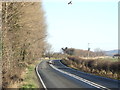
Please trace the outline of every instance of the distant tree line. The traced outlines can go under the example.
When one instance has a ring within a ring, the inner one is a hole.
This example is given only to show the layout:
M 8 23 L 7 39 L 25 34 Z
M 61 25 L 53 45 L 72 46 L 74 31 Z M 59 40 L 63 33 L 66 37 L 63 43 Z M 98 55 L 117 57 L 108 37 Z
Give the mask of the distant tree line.
M 78 56 L 83 57 L 87 57 L 88 55 L 88 51 L 89 53 L 89 55 L 90 57 L 103 56 L 105 55 L 104 51 L 103 51 L 100 49 L 95 49 L 94 53 L 93 51 L 91 51 L 85 50 L 72 48 L 64 47 L 66 48 L 61 48 L 64 54 Z

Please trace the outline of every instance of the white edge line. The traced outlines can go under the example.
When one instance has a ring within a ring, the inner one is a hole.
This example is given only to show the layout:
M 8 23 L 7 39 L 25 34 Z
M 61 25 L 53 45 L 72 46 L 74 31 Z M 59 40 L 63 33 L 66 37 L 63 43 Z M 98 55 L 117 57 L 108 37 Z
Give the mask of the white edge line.
M 39 63 L 36 67 L 36 71 L 39 78 L 45 90 L 48 90 L 43 81 L 39 73 L 38 72 L 38 67 Z
M 50 64 L 51 67 L 56 70 L 60 72 L 68 75 L 74 78 L 84 82 L 85 83 L 86 83 L 97 88 L 103 88 L 109 90 L 111 89 L 108 89 L 108 88 L 95 83 L 90 81 L 77 76 L 69 73 L 61 70 Z

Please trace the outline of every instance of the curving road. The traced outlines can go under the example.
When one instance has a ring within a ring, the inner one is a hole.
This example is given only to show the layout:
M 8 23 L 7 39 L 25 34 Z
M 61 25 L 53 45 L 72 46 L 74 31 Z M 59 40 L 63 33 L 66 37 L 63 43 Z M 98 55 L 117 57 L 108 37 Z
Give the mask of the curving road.
M 45 87 L 49 90 L 51 87 L 51 89 L 68 88 L 69 90 L 72 89 L 72 90 L 76 88 L 76 89 L 80 89 L 84 88 L 89 89 L 87 88 L 91 89 L 89 88 L 96 89 L 105 89 L 103 90 L 117 89 L 115 90 L 119 89 L 119 87 L 120 81 L 111 79 L 98 76 L 97 76 L 90 74 L 85 73 L 80 71 L 74 70 L 76 69 L 72 69 L 68 67 L 67 67 L 60 62 L 60 60 L 53 60 L 51 61 L 55 64 L 49 64 L 47 60 L 45 60 L 41 62 L 38 66 L 37 71 L 38 69 L 38 74 L 39 74 L 42 80 L 43 85 L 44 83 L 44 87 Z

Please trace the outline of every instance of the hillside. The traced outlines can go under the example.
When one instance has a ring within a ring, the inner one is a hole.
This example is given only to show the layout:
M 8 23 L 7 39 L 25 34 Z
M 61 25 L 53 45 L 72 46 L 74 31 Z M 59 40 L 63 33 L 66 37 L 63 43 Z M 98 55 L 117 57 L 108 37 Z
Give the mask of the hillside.
M 105 51 L 106 55 L 110 56 L 114 56 L 112 55 L 120 53 L 120 50 L 114 49 L 116 50 L 113 50 Z

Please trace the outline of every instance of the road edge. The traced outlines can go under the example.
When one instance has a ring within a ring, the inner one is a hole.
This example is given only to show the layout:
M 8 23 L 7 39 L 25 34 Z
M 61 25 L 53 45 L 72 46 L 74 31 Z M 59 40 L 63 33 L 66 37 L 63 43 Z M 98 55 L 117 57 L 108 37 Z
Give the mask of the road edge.
M 42 85 L 45 90 L 48 90 L 46 86 L 41 77 L 38 71 L 38 65 L 40 64 L 38 64 L 35 69 L 36 72 L 38 77 L 39 77 L 40 82 L 41 80 Z

